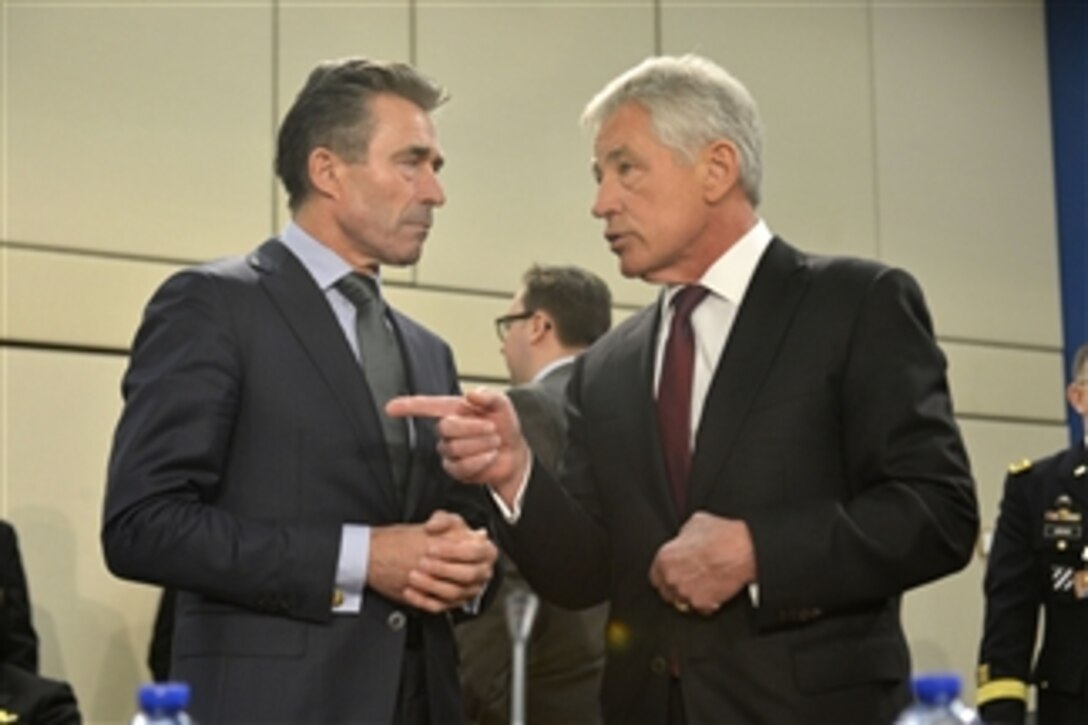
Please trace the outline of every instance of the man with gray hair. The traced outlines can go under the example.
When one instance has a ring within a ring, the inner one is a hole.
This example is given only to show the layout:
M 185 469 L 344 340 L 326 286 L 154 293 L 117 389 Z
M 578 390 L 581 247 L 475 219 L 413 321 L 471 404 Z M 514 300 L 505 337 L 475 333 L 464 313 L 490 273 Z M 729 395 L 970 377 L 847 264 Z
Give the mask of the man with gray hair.
M 756 104 L 740 82 L 706 59 L 688 56 L 652 58 L 619 76 L 591 101 L 583 117 L 595 134 L 596 196 L 592 208 L 623 274 L 662 286 L 659 301 L 627 318 L 577 360 L 568 391 L 569 440 L 559 481 L 534 462 L 507 397 L 486 389 L 461 398 L 393 400 L 391 413 L 437 416 L 446 469 L 461 481 L 488 485 L 498 511 L 504 547 L 541 596 L 571 608 L 609 600 L 611 615 L 602 700 L 606 722 L 690 723 L 891 722 L 910 699 L 910 655 L 899 616 L 902 592 L 962 568 L 970 559 L 978 529 L 976 496 L 965 450 L 953 416 L 944 356 L 936 343 L 922 293 L 909 274 L 875 262 L 807 255 L 776 237 L 759 215 L 762 140 Z

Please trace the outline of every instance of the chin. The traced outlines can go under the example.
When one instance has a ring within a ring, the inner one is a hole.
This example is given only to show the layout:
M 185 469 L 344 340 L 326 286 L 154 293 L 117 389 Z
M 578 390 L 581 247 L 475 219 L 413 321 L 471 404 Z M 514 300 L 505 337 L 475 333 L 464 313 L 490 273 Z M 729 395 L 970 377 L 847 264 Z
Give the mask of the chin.
M 621 259 L 620 261 L 619 270 L 622 276 L 630 279 L 637 278 L 646 279 L 646 275 L 651 271 L 634 264 L 627 264 Z

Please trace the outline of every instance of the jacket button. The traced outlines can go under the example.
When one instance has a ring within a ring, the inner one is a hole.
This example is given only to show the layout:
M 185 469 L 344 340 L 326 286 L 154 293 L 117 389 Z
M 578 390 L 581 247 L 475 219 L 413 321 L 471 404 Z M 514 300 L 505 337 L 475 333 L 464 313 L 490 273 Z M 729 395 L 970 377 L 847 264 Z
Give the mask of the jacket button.
M 338 588 L 334 590 L 332 600 L 332 604 L 333 608 L 342 606 L 344 601 L 344 592 Z
M 667 659 L 659 655 L 652 658 L 650 665 L 651 673 L 658 675 L 662 675 L 668 672 L 669 667 Z
M 386 621 L 387 626 L 393 631 L 397 632 L 403 629 L 406 624 L 406 616 L 403 612 L 396 610 L 389 614 Z

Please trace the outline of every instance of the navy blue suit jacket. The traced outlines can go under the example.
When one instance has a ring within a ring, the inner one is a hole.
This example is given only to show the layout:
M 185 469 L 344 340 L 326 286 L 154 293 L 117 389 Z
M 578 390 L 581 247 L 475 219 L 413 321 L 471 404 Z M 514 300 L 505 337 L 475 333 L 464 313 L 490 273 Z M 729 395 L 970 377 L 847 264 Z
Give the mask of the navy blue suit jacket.
M 459 511 L 470 523 L 484 520 L 485 492 L 453 483 L 441 470 L 431 421 L 416 421 L 412 482 L 403 498 L 395 491 L 376 407 L 359 366 L 321 290 L 295 256 L 279 240 L 270 240 L 245 259 L 231 259 L 184 271 L 167 281 L 150 300 L 123 384 L 125 403 L 111 456 L 102 535 L 107 563 L 117 575 L 178 589 L 171 677 L 189 682 L 193 691 L 192 713 L 197 721 L 390 722 L 408 633 L 402 613 L 418 617 L 422 631 L 431 713 L 440 722 L 460 720 L 455 648 L 448 617 L 407 612 L 405 607 L 368 589 L 360 614 L 334 616 L 330 610 L 343 523 L 377 526 L 422 521 L 438 508 Z M 396 311 L 391 318 L 402 348 L 411 390 L 422 395 L 459 392 L 451 351 L 441 339 Z

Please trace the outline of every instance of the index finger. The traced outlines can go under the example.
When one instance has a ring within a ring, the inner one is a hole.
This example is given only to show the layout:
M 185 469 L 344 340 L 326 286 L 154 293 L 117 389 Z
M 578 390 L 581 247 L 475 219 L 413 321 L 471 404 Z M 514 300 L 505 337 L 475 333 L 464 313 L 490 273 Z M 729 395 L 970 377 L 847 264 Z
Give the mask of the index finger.
M 419 417 L 440 418 L 452 415 L 463 414 L 472 411 L 471 407 L 461 396 L 437 396 L 416 395 L 412 396 L 402 396 L 391 399 L 387 404 L 385 410 L 392 417 Z

